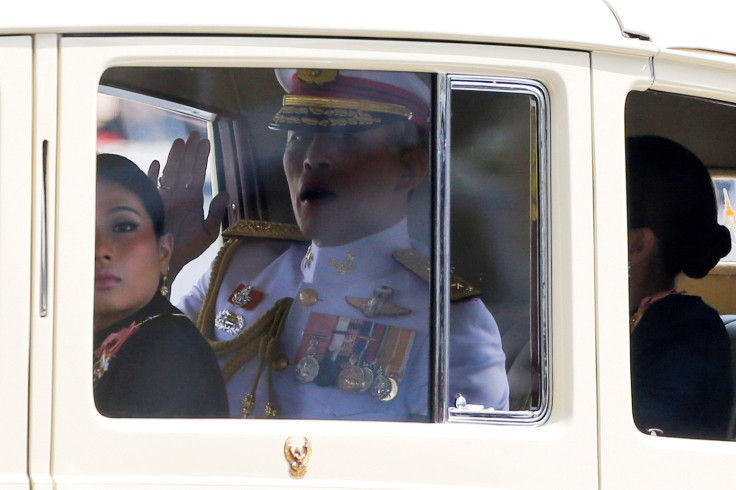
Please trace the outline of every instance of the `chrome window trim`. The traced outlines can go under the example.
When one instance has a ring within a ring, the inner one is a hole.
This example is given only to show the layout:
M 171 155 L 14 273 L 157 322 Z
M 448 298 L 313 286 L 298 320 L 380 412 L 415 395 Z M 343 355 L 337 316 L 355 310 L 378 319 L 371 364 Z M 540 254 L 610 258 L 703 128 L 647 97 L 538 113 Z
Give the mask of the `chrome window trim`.
M 551 332 L 549 327 L 550 307 L 548 287 L 550 274 L 549 253 L 550 216 L 549 211 L 549 171 L 550 107 L 548 91 L 542 83 L 535 80 L 505 77 L 448 74 L 438 76 L 437 89 L 438 98 L 436 128 L 437 146 L 435 155 L 437 163 L 435 189 L 437 200 L 435 227 L 434 274 L 437 289 L 435 311 L 438 328 L 435 335 L 437 368 L 435 375 L 435 399 L 437 403 L 437 421 L 507 424 L 540 425 L 546 421 L 551 411 Z M 448 359 L 449 319 L 450 224 L 451 118 L 451 102 L 453 90 L 514 93 L 528 94 L 537 103 L 537 119 L 536 129 L 537 143 L 537 195 L 531 194 L 532 206 L 537 202 L 538 214 L 536 241 L 537 249 L 537 275 L 532 300 L 536 299 L 540 377 L 540 401 L 538 410 L 509 411 L 449 408 L 448 387 L 449 363 Z
M 153 107 L 208 122 L 212 122 L 216 118 L 216 114 L 189 106 L 150 96 L 145 95 L 130 91 L 100 84 L 97 91 L 101 94 L 117 97 L 126 100 L 141 103 Z
M 437 99 L 435 116 L 434 137 L 436 169 L 433 173 L 433 192 L 436 200 L 433 210 L 432 271 L 432 292 L 434 299 L 432 325 L 438 326 L 434 330 L 433 361 L 432 378 L 434 390 L 433 397 L 434 422 L 445 422 L 449 420 L 448 404 L 449 400 L 449 387 L 447 382 L 449 369 L 448 347 L 449 331 L 449 323 L 450 225 L 450 181 L 449 162 L 450 136 L 449 77 L 440 75 L 436 79 L 436 89 Z

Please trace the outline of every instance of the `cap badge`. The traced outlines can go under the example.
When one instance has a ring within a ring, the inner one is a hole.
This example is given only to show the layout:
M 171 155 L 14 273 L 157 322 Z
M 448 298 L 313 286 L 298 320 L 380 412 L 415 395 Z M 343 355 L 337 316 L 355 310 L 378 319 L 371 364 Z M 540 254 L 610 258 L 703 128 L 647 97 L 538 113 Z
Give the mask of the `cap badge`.
M 337 79 L 338 74 L 338 70 L 330 69 L 297 69 L 297 77 L 302 81 L 309 84 L 323 84 L 331 82 Z

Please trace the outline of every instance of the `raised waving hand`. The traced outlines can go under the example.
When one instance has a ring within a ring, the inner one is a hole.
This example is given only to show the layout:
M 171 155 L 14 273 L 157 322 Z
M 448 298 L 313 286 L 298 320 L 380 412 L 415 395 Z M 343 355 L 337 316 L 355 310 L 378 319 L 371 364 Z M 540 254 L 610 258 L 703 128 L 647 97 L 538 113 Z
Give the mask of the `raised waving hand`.
M 170 150 L 166 164 L 160 177 L 160 162 L 154 159 L 149 168 L 148 175 L 157 184 L 164 203 L 166 216 L 166 230 L 174 236 L 174 249 L 170 263 L 168 278 L 171 282 L 187 263 L 201 255 L 217 238 L 219 233 L 219 226 L 226 211 L 229 197 L 223 192 L 218 194 L 212 199 L 206 218 L 203 209 L 203 187 L 210 148 L 209 140 L 201 138 L 198 132 L 191 132 L 186 141 L 179 139 L 175 140 Z

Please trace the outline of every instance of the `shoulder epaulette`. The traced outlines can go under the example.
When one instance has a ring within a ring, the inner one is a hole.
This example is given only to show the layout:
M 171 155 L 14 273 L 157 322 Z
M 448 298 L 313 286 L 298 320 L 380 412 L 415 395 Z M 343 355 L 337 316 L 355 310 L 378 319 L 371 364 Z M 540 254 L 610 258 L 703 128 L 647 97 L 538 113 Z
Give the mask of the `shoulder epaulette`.
M 222 235 L 226 238 L 249 238 L 247 237 L 284 239 L 300 241 L 307 241 L 307 239 L 301 232 L 298 226 L 294 224 L 252 220 L 240 220 L 227 228 Z
M 430 276 L 431 266 L 429 258 L 411 249 L 399 249 L 392 254 L 395 260 L 427 282 L 430 282 Z M 455 274 L 451 274 L 450 297 L 452 302 L 467 298 L 482 295 L 481 291 L 465 281 Z

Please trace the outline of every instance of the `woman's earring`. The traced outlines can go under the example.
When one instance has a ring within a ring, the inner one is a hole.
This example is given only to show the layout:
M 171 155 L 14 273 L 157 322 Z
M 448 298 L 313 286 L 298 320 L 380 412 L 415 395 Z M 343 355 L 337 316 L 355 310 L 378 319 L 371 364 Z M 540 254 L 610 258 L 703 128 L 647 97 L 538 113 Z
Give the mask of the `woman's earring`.
M 161 284 L 160 290 L 160 294 L 165 297 L 168 298 L 170 293 L 170 289 L 168 283 L 168 276 L 165 274 L 162 279 Z
M 631 278 L 631 262 L 629 259 L 628 264 L 628 277 Z

